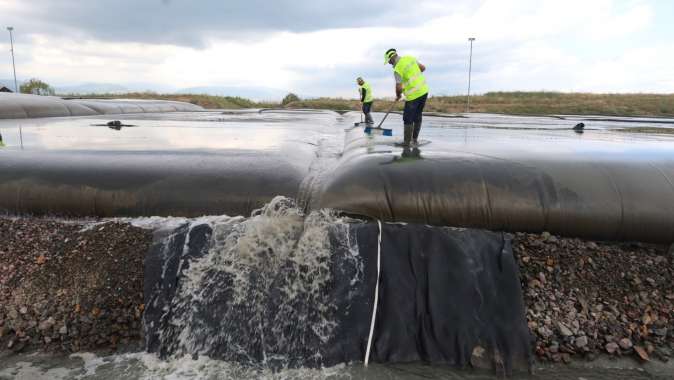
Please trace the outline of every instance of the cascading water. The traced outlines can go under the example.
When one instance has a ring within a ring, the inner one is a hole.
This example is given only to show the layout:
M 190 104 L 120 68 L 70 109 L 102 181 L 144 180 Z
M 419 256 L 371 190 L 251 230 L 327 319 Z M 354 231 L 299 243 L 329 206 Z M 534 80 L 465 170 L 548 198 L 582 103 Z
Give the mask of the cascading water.
M 224 218 L 186 223 L 159 244 L 157 250 L 164 257 L 163 280 L 153 292 L 153 301 L 145 318 L 149 333 L 148 348 L 163 356 L 204 355 L 241 363 L 277 367 L 323 364 L 323 352 L 335 335 L 339 320 L 339 303 L 350 302 L 332 291 L 343 286 L 335 286 L 336 269 L 340 282 L 346 275 L 353 294 L 357 293 L 363 276 L 363 263 L 347 221 L 327 211 L 314 212 L 305 216 L 288 198 L 278 197 L 248 218 Z

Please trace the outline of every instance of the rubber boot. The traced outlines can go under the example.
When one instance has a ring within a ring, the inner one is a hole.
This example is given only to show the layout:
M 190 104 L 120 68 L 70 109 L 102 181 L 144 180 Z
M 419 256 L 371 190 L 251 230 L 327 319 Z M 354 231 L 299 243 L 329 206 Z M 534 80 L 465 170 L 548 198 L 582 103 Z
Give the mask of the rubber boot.
M 374 121 L 372 117 L 371 113 L 367 113 L 365 116 L 365 122 L 369 124 L 374 124 Z
M 412 138 L 414 126 L 413 124 L 405 124 L 404 127 L 404 141 L 403 146 L 409 146 Z
M 414 145 L 418 145 L 418 138 L 422 124 L 422 122 L 420 121 L 414 123 L 413 138 L 413 143 Z

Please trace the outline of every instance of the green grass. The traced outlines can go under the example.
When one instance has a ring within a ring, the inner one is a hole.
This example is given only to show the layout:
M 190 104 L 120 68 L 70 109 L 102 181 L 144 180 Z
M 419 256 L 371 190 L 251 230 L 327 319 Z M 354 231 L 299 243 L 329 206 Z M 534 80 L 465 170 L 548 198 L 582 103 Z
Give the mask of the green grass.
M 208 109 L 234 109 L 255 108 L 276 107 L 277 103 L 262 103 L 253 101 L 242 97 L 220 96 L 216 96 L 200 94 L 162 94 L 151 92 L 133 92 L 135 93 L 115 94 L 105 94 L 69 95 L 64 95 L 64 97 L 74 97 L 104 99 L 124 99 L 163 100 L 180 101 L 190 103 L 201 106 Z
M 541 115 L 564 114 L 622 116 L 643 116 L 670 117 L 674 116 L 674 94 L 599 94 L 544 92 L 492 92 L 471 97 L 471 112 L 479 112 L 524 115 Z M 273 108 L 282 108 L 282 104 L 271 102 L 256 102 L 238 97 L 215 96 L 194 94 L 129 93 L 125 94 L 97 95 L 91 97 L 118 98 L 158 99 L 182 101 L 196 104 L 208 109 Z M 283 108 L 299 108 L 345 110 L 360 110 L 360 103 L 354 99 L 330 98 L 314 98 L 291 102 Z M 429 98 L 425 110 L 429 112 L 460 113 L 466 110 L 466 96 L 437 96 Z M 374 111 L 385 111 L 391 106 L 391 100 L 378 100 L 374 104 Z M 394 109 L 402 111 L 402 101 Z
M 494 92 L 471 97 L 471 112 L 477 112 L 524 115 L 542 115 L 565 114 L 592 115 L 627 116 L 653 116 L 670 117 L 674 116 L 674 95 L 644 94 L 596 94 L 541 92 Z M 466 111 L 466 96 L 438 96 L 429 98 L 425 110 L 429 112 L 460 113 Z M 359 109 L 359 103 L 354 100 L 320 98 L 291 103 L 290 107 L 305 108 L 334 109 Z M 391 104 L 391 100 L 376 100 L 373 108 L 377 111 L 385 111 Z M 401 110 L 403 104 L 398 104 L 394 109 Z

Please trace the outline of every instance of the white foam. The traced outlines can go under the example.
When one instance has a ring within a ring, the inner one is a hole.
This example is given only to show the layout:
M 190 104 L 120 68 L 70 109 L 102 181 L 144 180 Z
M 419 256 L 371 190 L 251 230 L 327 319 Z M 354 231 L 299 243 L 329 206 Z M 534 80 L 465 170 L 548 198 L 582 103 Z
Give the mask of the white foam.
M 139 352 L 106 356 L 102 356 L 92 353 L 80 353 L 71 355 L 67 358 L 42 355 L 38 357 L 28 356 L 6 368 L 0 369 L 0 379 L 27 380 L 91 380 L 95 379 L 104 380 L 126 379 L 131 380 L 191 380 L 214 379 L 272 379 L 276 380 L 291 379 L 345 379 L 351 376 L 344 374 L 345 365 L 339 365 L 334 367 L 313 369 L 306 368 L 275 370 L 247 367 L 240 364 L 216 360 L 203 356 L 196 359 L 186 356 L 171 359 L 167 361 L 161 360 L 152 354 Z
M 21 361 L 14 364 L 13 366 L 0 370 L 0 379 L 29 380 L 64 380 L 72 378 L 73 370 L 61 367 L 53 368 L 43 368 L 37 363 L 25 362 Z
M 175 380 L 198 379 L 272 379 L 276 380 L 291 379 L 304 379 L 349 378 L 351 377 L 342 371 L 347 367 L 343 364 L 330 368 L 311 369 L 307 368 L 291 369 L 284 369 L 280 371 L 273 371 L 269 369 L 251 368 L 240 364 L 216 360 L 203 356 L 195 360 L 188 356 L 173 359 L 169 361 L 163 361 L 150 354 L 135 354 L 129 357 L 139 359 L 145 369 L 139 379 L 146 380 Z
M 331 244 L 330 230 L 334 229 L 346 248 L 347 259 L 353 262 L 362 276 L 362 269 L 355 239 L 349 238 L 349 227 L 332 212 L 323 210 L 305 216 L 289 198 L 276 197 L 266 207 L 255 211 L 250 218 L 233 218 L 203 219 L 192 221 L 189 228 L 208 223 L 212 229 L 210 247 L 206 255 L 189 263 L 189 268 L 182 273 L 182 279 L 170 306 L 165 309 L 170 315 L 169 324 L 160 331 L 160 340 L 175 354 L 208 354 L 213 348 L 220 352 L 226 348 L 226 356 L 253 362 L 272 360 L 276 363 L 286 363 L 286 355 L 304 352 L 307 360 L 320 358 L 319 346 L 328 342 L 338 324 L 333 315 L 336 308 L 332 303 L 327 287 L 331 278 L 331 260 L 334 250 Z M 267 315 L 269 301 L 276 305 L 275 315 Z M 183 248 L 184 254 L 190 242 L 188 233 Z M 216 316 L 213 308 L 220 308 Z

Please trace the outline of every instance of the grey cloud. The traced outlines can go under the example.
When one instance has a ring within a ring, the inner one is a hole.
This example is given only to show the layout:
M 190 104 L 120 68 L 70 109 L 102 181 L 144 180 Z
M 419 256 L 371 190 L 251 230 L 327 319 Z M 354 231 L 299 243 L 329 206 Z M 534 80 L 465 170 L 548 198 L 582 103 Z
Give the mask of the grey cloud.
M 410 12 L 411 3 L 401 0 L 254 0 L 240 1 L 205 0 L 199 1 L 177 0 L 100 0 L 96 1 L 64 0 L 33 0 L 25 3 L 23 13 L 6 15 L 8 20 L 13 19 L 28 32 L 57 33 L 77 33 L 106 41 L 164 43 L 177 45 L 200 46 L 210 37 L 225 38 L 248 38 L 272 31 L 304 32 L 330 28 L 360 27 L 382 25 L 413 25 L 424 20 L 423 15 L 413 16 L 414 12 Z

